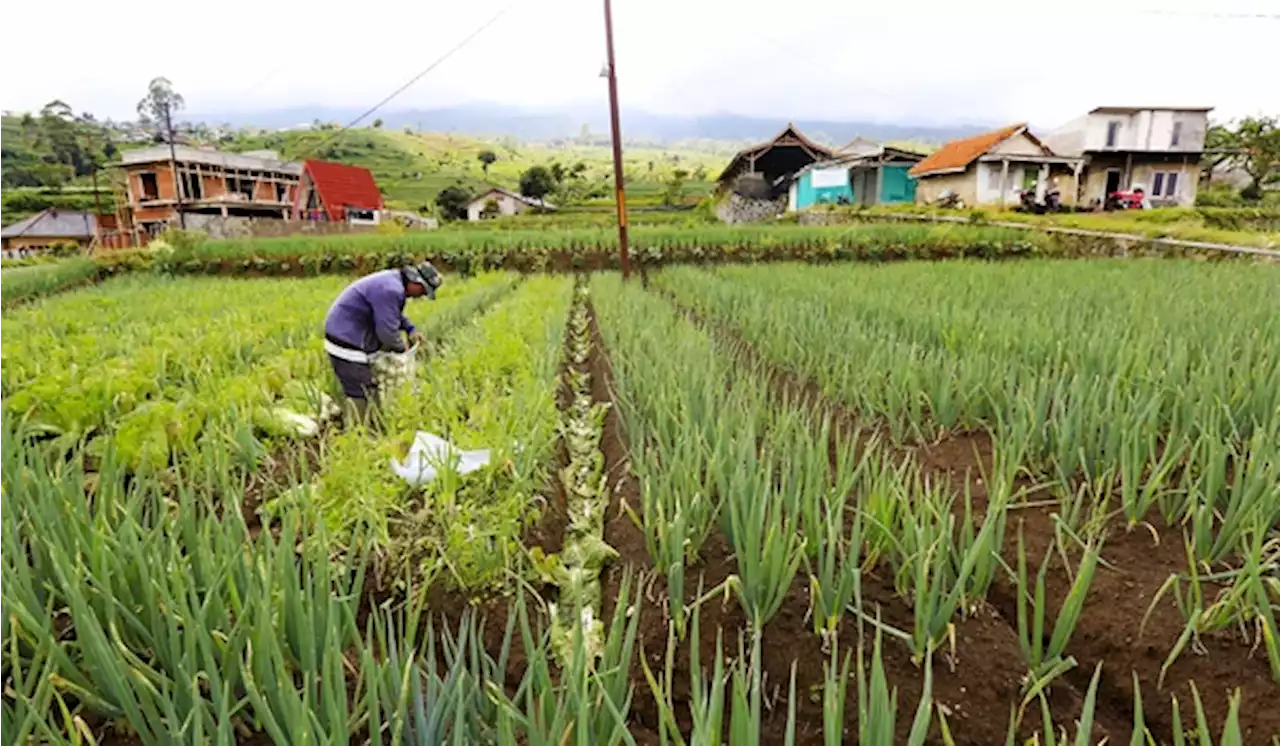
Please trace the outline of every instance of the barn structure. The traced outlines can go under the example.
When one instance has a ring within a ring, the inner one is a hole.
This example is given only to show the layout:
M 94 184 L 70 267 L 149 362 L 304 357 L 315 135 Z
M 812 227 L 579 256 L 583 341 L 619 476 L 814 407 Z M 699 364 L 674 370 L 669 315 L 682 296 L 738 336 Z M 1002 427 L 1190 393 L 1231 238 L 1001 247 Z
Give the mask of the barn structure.
M 773 198 L 786 189 L 785 178 L 816 162 L 832 159 L 836 155 L 834 151 L 811 140 L 790 123 L 772 139 L 738 151 L 717 179 L 720 188 L 737 191 L 758 198 Z

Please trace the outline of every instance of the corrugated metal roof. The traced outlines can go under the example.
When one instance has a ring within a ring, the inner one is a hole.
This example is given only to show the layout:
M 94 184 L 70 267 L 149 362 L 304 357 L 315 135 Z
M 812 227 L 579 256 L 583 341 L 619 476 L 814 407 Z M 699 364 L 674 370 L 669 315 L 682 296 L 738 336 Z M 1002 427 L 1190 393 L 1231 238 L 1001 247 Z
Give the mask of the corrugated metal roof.
M 95 234 L 96 222 L 95 216 L 89 212 L 48 209 L 4 228 L 0 232 L 0 237 L 7 238 L 25 237 L 38 238 L 51 238 L 68 237 L 89 239 Z
M 209 149 L 178 145 L 174 147 L 176 160 L 185 163 L 197 163 L 235 169 L 248 170 L 275 171 L 300 176 L 302 169 L 302 164 L 283 162 L 271 151 L 255 151 L 251 153 L 232 153 Z M 121 151 L 121 164 L 126 166 L 170 161 L 169 145 L 159 145 L 151 147 Z
M 468 204 L 473 205 L 486 199 L 491 195 L 495 193 L 502 194 L 533 207 L 542 209 L 553 210 L 557 209 L 554 205 L 541 199 L 532 198 L 497 186 L 494 186 L 473 198 Z

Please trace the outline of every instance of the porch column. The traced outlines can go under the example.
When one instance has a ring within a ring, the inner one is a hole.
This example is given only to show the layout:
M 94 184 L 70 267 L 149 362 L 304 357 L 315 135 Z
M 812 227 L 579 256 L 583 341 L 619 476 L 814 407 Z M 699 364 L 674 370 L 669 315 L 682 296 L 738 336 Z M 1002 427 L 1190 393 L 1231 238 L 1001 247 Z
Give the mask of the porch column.
M 228 208 L 224 203 L 220 208 L 221 213 L 221 217 L 226 218 L 228 217 Z
M 1036 187 L 1036 201 L 1043 202 L 1048 189 L 1048 183 L 1050 171 L 1050 166 L 1047 162 L 1041 165 Z
M 1132 188 L 1132 154 L 1130 153 L 1126 155 L 1125 168 L 1121 189 L 1127 192 Z
M 1081 204 L 1080 179 L 1080 175 L 1083 165 L 1083 161 L 1078 161 L 1072 165 L 1073 177 L 1073 192 L 1074 197 L 1073 202 L 1077 204 Z
M 1008 178 L 1009 163 L 1008 159 L 1002 159 L 1001 164 L 1000 189 L 999 204 L 1001 207 L 1005 206 Z
M 876 180 L 875 193 L 871 204 L 879 204 L 882 200 L 884 174 L 882 165 L 875 168 Z

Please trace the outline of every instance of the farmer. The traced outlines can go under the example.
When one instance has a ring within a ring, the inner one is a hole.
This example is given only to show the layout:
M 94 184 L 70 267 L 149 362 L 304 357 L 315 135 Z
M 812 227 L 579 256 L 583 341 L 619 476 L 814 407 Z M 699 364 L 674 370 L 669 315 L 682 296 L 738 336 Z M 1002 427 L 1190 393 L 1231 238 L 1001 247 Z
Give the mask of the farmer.
M 400 333 L 405 333 L 412 344 L 420 343 L 424 337 L 403 313 L 407 298 L 426 296 L 433 300 L 444 279 L 431 263 L 425 263 L 375 272 L 352 283 L 338 296 L 326 315 L 324 347 L 350 406 L 361 422 L 367 419 L 369 398 L 376 399 L 377 391 L 370 363 L 369 355 L 380 351 L 405 352 L 407 347 Z

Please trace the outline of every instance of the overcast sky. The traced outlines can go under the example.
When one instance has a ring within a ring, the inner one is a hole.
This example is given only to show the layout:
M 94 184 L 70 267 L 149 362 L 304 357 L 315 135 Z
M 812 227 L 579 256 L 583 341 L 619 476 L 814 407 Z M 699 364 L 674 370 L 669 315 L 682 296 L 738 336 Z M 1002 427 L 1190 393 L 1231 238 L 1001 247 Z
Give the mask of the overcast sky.
M 614 0 L 618 68 L 623 106 L 673 114 L 735 113 L 778 117 L 855 119 L 921 124 L 1030 122 L 1051 127 L 1099 105 L 1206 105 L 1218 120 L 1260 112 L 1280 114 L 1280 0 L 881 0 Z M 310 104 L 364 108 L 385 96 L 505 7 L 510 8 L 497 22 L 389 105 L 387 109 L 430 108 L 483 101 L 545 109 L 603 100 L 607 90 L 599 74 L 605 53 L 600 0 L 516 0 L 513 4 L 390 0 L 279 2 L 268 0 L 221 0 L 211 3 L 105 3 L 100 0 L 61 0 L 56 6 L 15 0 L 4 4 L 5 42 L 0 47 L 0 109 L 33 111 L 54 97 L 101 117 L 130 118 L 151 77 L 170 77 L 192 112 L 247 111 Z

